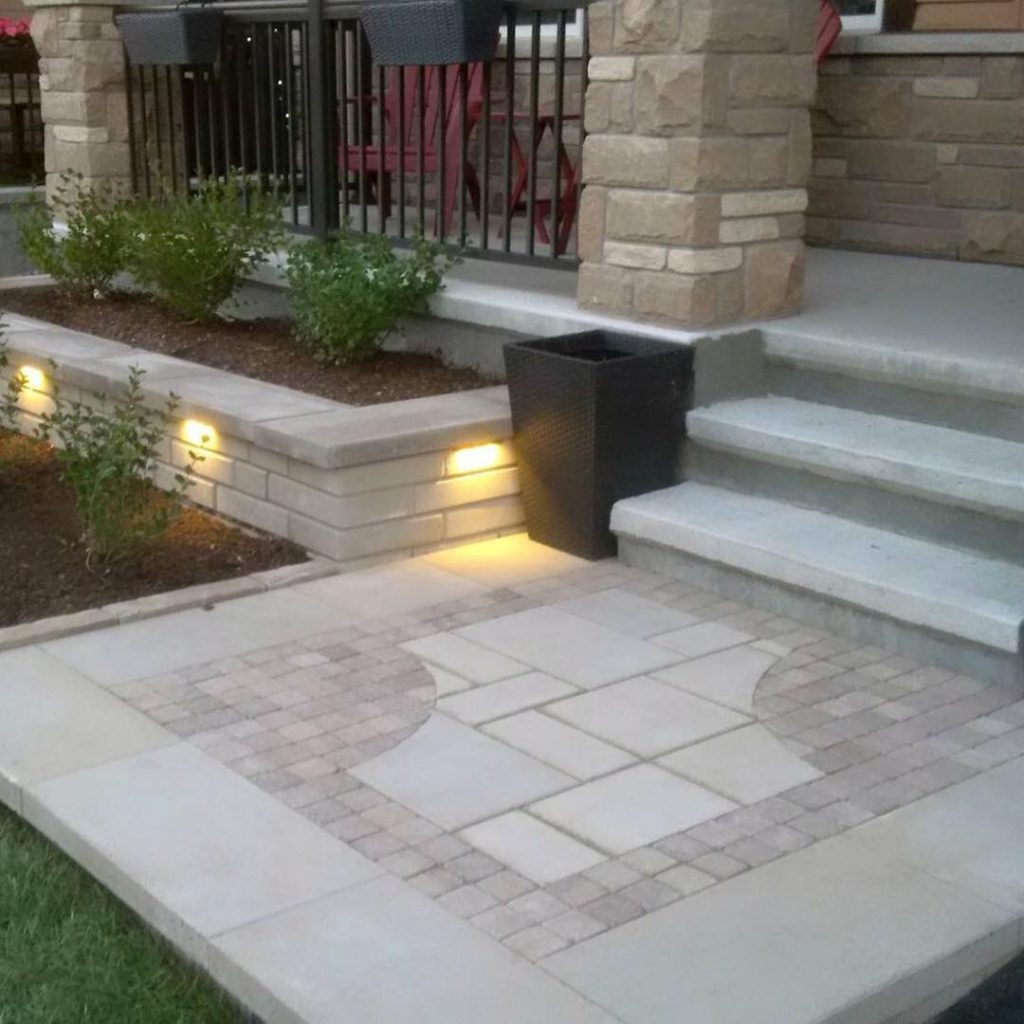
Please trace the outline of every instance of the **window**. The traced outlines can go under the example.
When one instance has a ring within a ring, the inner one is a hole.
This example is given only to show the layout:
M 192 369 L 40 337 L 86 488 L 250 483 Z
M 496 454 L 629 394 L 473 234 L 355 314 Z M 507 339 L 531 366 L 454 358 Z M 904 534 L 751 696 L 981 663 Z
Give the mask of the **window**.
M 882 27 L 883 0 L 838 0 L 837 6 L 842 17 L 844 30 L 848 32 L 879 32 Z

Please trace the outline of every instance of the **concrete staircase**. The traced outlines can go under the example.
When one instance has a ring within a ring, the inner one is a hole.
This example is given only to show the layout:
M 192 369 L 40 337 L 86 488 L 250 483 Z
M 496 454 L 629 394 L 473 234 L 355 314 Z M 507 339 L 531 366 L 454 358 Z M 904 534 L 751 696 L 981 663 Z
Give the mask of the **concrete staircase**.
M 1024 377 L 1016 368 L 769 332 L 754 371 L 741 374 L 757 394 L 724 396 L 689 414 L 685 484 L 618 503 L 612 521 L 625 562 L 669 573 L 769 609 L 923 660 L 1007 685 L 1024 685 Z

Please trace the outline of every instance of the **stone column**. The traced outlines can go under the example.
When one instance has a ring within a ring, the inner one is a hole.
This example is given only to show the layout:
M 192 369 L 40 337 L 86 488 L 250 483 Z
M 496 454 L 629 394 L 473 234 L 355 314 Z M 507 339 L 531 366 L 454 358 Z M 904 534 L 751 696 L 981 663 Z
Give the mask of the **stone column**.
M 121 39 L 113 19 L 117 8 L 108 4 L 73 3 L 57 4 L 27 0 L 33 8 L 32 35 L 40 55 L 41 113 L 45 128 L 45 163 L 47 190 L 50 196 L 61 174 L 69 171 L 83 174 L 85 186 L 126 189 L 130 181 L 130 165 L 124 60 Z
M 591 41 L 590 83 L 587 91 L 580 232 L 579 305 L 593 310 L 693 327 L 783 315 L 800 307 L 804 267 L 804 214 L 811 153 L 810 109 L 817 83 L 812 53 L 819 0 L 599 0 L 590 7 Z

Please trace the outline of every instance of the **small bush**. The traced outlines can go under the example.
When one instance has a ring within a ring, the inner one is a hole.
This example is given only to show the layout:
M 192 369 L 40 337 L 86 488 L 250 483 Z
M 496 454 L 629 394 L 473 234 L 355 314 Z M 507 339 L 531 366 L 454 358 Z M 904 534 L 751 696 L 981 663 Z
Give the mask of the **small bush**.
M 125 269 L 127 261 L 128 202 L 118 196 L 109 188 L 89 188 L 84 185 L 82 175 L 62 174 L 51 204 L 34 194 L 18 208 L 16 214 L 21 244 L 27 257 L 40 271 L 53 277 L 60 287 L 72 292 L 99 296 L 108 291 L 115 276 Z M 67 230 L 60 234 L 54 227 L 55 221 L 63 221 Z
M 338 363 L 373 356 L 404 315 L 425 311 L 427 299 L 441 289 L 444 275 L 456 261 L 442 245 L 419 238 L 414 240 L 411 255 L 401 259 L 383 236 L 357 235 L 347 231 L 327 242 L 314 241 L 291 249 L 287 269 L 290 304 L 298 337 L 325 363 Z
M 193 321 L 214 319 L 220 306 L 237 292 L 243 278 L 285 242 L 280 200 L 269 193 L 254 191 L 244 194 L 237 180 L 206 180 L 195 195 L 173 194 L 139 204 L 133 217 L 130 269 L 140 286 L 152 290 L 167 307 Z
M 0 320 L 0 382 L 2 386 L 0 393 L 0 429 L 4 429 L 17 432 L 18 424 L 19 399 L 25 383 L 21 373 L 8 374 L 9 358 L 6 342 L 3 341 L 4 324 Z
M 65 400 L 54 385 L 54 412 L 42 416 L 41 439 L 55 443 L 62 478 L 74 491 L 83 537 L 90 558 L 102 562 L 113 562 L 132 552 L 140 542 L 160 536 L 177 515 L 192 480 L 193 464 L 175 475 L 173 490 L 163 495 L 157 494 L 148 481 L 167 422 L 177 405 L 172 396 L 162 413 L 145 407 L 141 383 L 143 370 L 130 368 L 125 394 L 109 402 L 109 412 L 102 412 L 82 402 Z M 194 463 L 203 457 L 189 453 Z M 104 396 L 96 395 L 100 404 L 107 402 Z

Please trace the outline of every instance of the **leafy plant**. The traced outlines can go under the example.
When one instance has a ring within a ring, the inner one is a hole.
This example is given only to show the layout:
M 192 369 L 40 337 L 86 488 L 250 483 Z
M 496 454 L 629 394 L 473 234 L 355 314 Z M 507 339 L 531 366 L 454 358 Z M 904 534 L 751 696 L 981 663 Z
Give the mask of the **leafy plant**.
M 345 230 L 340 236 L 327 242 L 313 241 L 291 249 L 287 267 L 289 298 L 297 335 L 323 363 L 338 363 L 367 357 L 375 354 L 403 316 L 425 310 L 427 299 L 441 289 L 444 276 L 456 259 L 440 244 L 417 237 L 407 258 L 398 256 L 385 238 L 373 235 L 358 235 Z
M 141 383 L 144 371 L 134 366 L 129 371 L 126 392 L 108 403 L 104 395 L 95 395 L 98 405 L 108 405 L 110 411 L 105 413 L 81 401 L 65 401 L 58 386 L 53 387 L 54 412 L 41 416 L 40 438 L 54 442 L 63 480 L 72 487 L 89 557 L 102 562 L 116 561 L 133 551 L 140 542 L 162 535 L 180 511 L 181 502 L 191 484 L 195 464 L 203 458 L 190 451 L 192 463 L 174 476 L 174 488 L 163 495 L 157 494 L 148 481 L 168 419 L 177 407 L 173 395 L 162 412 L 146 408 Z
M 126 268 L 127 258 L 128 224 L 128 202 L 108 187 L 88 188 L 81 174 L 62 174 L 50 203 L 34 193 L 17 208 L 16 215 L 21 243 L 26 256 L 40 271 L 53 277 L 59 286 L 72 292 L 100 295 L 108 291 L 115 276 Z M 64 231 L 58 231 L 54 222 L 64 222 Z
M 3 325 L 0 321 L 0 377 L 5 379 L 0 396 L 0 428 L 16 432 L 19 398 L 25 383 L 21 373 L 8 374 L 9 360 L 6 343 L 2 339 Z
M 285 231 L 280 213 L 281 201 L 270 193 L 255 191 L 244 194 L 236 178 L 225 181 L 206 179 L 195 195 L 170 194 L 138 204 L 133 216 L 133 234 L 129 267 L 139 285 L 152 290 L 166 306 L 190 320 L 214 319 L 220 306 L 237 292 L 245 276 L 284 243 Z

